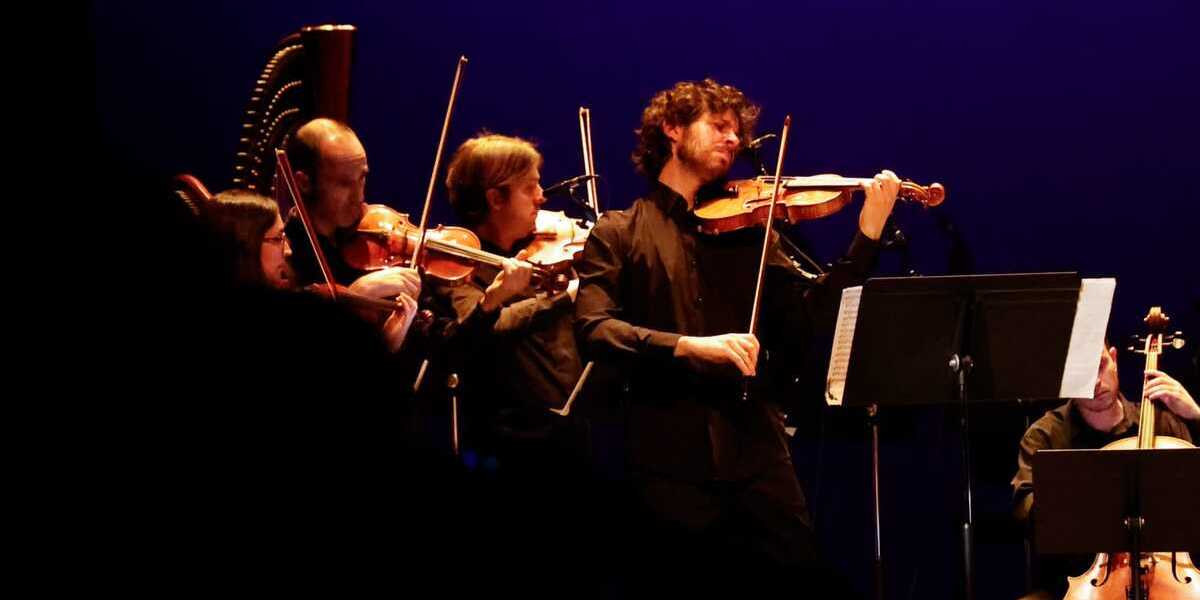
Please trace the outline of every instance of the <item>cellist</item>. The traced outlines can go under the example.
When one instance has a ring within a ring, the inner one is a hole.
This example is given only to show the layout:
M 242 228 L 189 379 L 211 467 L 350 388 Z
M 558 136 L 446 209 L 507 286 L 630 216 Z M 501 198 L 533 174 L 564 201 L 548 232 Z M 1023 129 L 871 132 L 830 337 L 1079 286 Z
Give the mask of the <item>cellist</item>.
M 1120 391 L 1117 364 L 1117 348 L 1106 343 L 1102 351 L 1093 396 L 1086 399 L 1069 400 L 1059 407 L 1045 413 L 1025 433 L 1020 443 L 1017 472 L 1012 480 L 1015 517 L 1031 532 L 1032 514 L 1034 508 L 1032 463 L 1034 454 L 1039 450 L 1082 449 L 1097 449 L 1117 440 L 1136 435 L 1139 429 L 1139 405 L 1128 400 Z M 1200 406 L 1180 382 L 1159 369 L 1145 372 L 1145 396 L 1149 401 L 1158 402 L 1168 410 L 1159 411 L 1155 426 L 1158 435 L 1171 436 L 1190 442 L 1200 438 Z M 1073 557 L 1041 559 L 1033 565 L 1034 597 L 1062 598 L 1067 590 L 1067 577 L 1074 577 L 1085 571 L 1093 559 L 1093 555 Z

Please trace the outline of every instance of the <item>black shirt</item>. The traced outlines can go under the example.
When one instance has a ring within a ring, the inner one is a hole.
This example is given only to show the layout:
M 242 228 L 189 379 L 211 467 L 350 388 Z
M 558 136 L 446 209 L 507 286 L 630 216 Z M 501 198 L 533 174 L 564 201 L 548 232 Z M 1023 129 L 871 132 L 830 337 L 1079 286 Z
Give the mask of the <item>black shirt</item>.
M 673 355 L 678 337 L 747 333 L 763 233 L 757 228 L 714 237 L 700 234 L 683 198 L 662 183 L 655 183 L 647 197 L 637 200 L 629 210 L 607 212 L 591 232 L 579 267 L 580 287 L 576 305 L 576 330 L 586 354 L 618 364 L 624 371 L 631 400 L 627 437 L 630 460 L 638 471 L 689 481 L 746 480 L 789 458 L 781 411 L 765 398 L 788 378 L 816 327 L 831 321 L 843 288 L 863 282 L 879 245 L 859 233 L 848 254 L 817 282 L 806 280 L 774 243 L 771 251 L 758 337 L 767 352 L 759 358 L 754 401 L 741 402 L 741 377 L 736 374 L 696 373 Z
M 455 350 L 465 362 L 463 367 L 464 383 L 475 408 L 482 409 L 493 426 L 529 431 L 548 428 L 554 417 L 548 409 L 562 407 L 579 379 L 582 369 L 573 329 L 574 306 L 566 291 L 551 295 L 531 292 L 517 297 L 498 310 L 489 313 L 479 308 L 486 289 L 500 272 L 491 266 L 478 266 L 469 279 L 456 285 L 442 284 L 436 286 L 435 294 L 451 305 L 459 320 L 453 341 Z M 514 252 L 506 252 L 483 240 L 483 250 L 511 257 L 521 246 L 514 246 Z M 497 423 L 497 417 L 503 417 L 503 423 Z
M 289 215 L 284 229 L 293 253 L 291 261 L 296 277 L 296 284 L 301 287 L 313 284 L 323 284 L 325 281 L 300 217 L 293 208 Z M 364 273 L 353 268 L 344 261 L 338 246 L 335 242 L 318 234 L 323 254 L 329 264 L 335 282 L 344 285 L 349 285 Z

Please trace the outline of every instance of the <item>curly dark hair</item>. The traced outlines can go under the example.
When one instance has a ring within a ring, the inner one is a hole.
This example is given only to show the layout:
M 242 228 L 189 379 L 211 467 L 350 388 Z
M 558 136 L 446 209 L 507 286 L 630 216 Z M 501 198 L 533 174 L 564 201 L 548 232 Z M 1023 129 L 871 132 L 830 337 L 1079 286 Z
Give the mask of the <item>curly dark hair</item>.
M 663 129 L 664 123 L 688 127 L 706 112 L 717 113 L 732 110 L 739 123 L 738 137 L 743 147 L 750 142 L 760 113 L 760 108 L 754 104 L 736 87 L 720 84 L 709 77 L 699 82 L 689 81 L 679 82 L 670 89 L 657 93 L 643 112 L 640 128 L 635 131 L 638 137 L 638 145 L 631 157 L 636 169 L 648 178 L 656 179 L 671 155 L 670 141 Z

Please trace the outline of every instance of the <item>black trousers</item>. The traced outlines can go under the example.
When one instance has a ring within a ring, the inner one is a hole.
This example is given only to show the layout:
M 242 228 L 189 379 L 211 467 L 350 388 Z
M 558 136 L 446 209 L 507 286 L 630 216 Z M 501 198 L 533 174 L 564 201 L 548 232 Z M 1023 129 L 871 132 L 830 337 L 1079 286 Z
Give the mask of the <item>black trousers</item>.
M 749 481 L 689 483 L 641 474 L 634 475 L 633 488 L 642 510 L 632 523 L 628 588 L 631 596 L 686 592 L 695 592 L 707 596 L 717 593 L 746 593 L 784 591 L 806 597 L 805 590 L 811 590 L 814 598 L 854 598 L 854 594 L 845 579 L 822 561 L 803 495 L 790 462 L 781 462 Z

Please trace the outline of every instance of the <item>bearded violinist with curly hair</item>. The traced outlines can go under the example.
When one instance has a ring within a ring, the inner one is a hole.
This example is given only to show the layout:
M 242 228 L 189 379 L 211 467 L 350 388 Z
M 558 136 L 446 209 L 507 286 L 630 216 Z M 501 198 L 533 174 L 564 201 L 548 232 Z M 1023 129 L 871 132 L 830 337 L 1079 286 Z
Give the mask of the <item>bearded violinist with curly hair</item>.
M 780 397 L 794 376 L 787 367 L 800 364 L 800 355 L 816 329 L 830 321 L 842 289 L 863 282 L 876 257 L 882 229 L 896 199 L 900 181 L 884 170 L 865 189 L 867 199 L 858 220 L 859 230 L 846 254 L 829 273 L 815 280 L 802 276 L 775 243 L 770 256 L 759 337 L 745 333 L 752 306 L 762 231 L 748 230 L 714 237 L 699 233 L 691 211 L 710 189 L 721 187 L 737 155 L 750 141 L 760 111 L 739 89 L 710 80 L 680 83 L 655 95 L 643 113 L 634 164 L 648 180 L 650 191 L 627 210 L 606 212 L 591 233 L 580 266 L 575 330 L 586 354 L 622 366 L 628 393 L 626 449 L 635 496 L 657 543 L 646 545 L 655 562 L 648 574 L 678 566 L 681 575 L 709 565 L 706 574 L 752 572 L 773 578 L 816 567 L 818 560 L 813 529 L 790 456 Z M 751 400 L 743 403 L 740 384 L 746 376 L 757 376 Z

